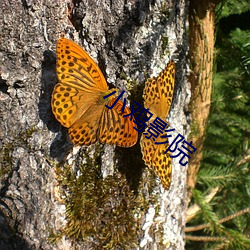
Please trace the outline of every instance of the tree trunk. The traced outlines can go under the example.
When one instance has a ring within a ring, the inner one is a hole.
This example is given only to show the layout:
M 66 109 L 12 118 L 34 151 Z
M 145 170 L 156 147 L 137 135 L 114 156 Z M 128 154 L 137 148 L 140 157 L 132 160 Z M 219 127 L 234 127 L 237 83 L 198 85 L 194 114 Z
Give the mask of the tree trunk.
M 97 61 L 109 84 L 130 93 L 128 99 L 142 103 L 142 93 L 145 80 L 149 76 L 158 74 L 172 57 L 176 63 L 176 77 L 175 94 L 169 120 L 172 126 L 180 133 L 185 136 L 188 130 L 184 109 L 188 105 L 190 90 L 187 81 L 187 54 L 188 46 L 186 25 L 187 6 L 184 0 L 172 1 L 121 1 L 63 1 L 1 0 L 0 13 L 0 56 L 1 60 L 0 71 L 0 145 L 1 149 L 0 162 L 1 196 L 0 249 L 104 249 L 184 249 L 185 206 L 186 194 L 186 168 L 174 161 L 171 187 L 169 191 L 163 189 L 158 178 L 142 162 L 139 144 L 128 149 L 98 144 L 89 147 L 73 148 L 67 138 L 67 131 L 58 124 L 51 111 L 51 93 L 57 81 L 55 65 L 55 44 L 62 34 L 78 43 Z
M 189 80 L 191 84 L 191 88 L 192 96 L 190 104 L 190 109 L 192 120 L 192 132 L 189 137 L 189 141 L 190 139 L 196 147 L 195 157 L 190 158 L 188 173 L 187 186 L 189 191 L 188 196 L 188 204 L 192 195 L 191 191 L 195 186 L 198 172 L 200 167 L 200 163 L 202 159 L 202 151 L 204 142 L 206 125 L 210 109 L 212 88 L 213 67 L 214 53 L 214 33 L 215 9 L 216 5 L 219 1 L 206 0 L 198 3 L 196 0 L 191 0 L 189 8 L 189 20 L 190 34 L 189 38 L 190 50 L 190 55 L 191 73 L 189 77 Z

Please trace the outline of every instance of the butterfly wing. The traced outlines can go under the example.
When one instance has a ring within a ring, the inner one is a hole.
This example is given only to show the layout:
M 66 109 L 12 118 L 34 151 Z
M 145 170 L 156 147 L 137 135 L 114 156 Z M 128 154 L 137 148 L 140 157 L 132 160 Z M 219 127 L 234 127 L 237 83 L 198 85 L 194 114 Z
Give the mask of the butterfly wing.
M 59 122 L 64 126 L 68 128 L 81 118 L 90 107 L 97 102 L 100 96 L 104 92 L 108 90 L 107 84 L 105 79 L 97 65 L 95 63 L 82 48 L 73 42 L 64 38 L 60 38 L 57 44 L 57 73 L 59 82 L 55 87 L 52 96 L 52 111 Z
M 144 93 L 143 91 L 144 104 L 145 108 L 147 108 L 160 118 L 166 118 L 169 112 L 172 100 L 174 88 L 175 68 L 174 62 L 170 61 L 167 65 L 165 69 L 160 73 L 158 77 L 154 77 L 147 80 L 145 84 Z
M 171 160 L 170 155 L 168 152 L 165 154 L 169 144 L 164 142 L 168 139 L 158 138 L 154 142 L 152 138 L 148 139 L 146 138 L 144 134 L 142 134 L 140 143 L 141 147 L 142 154 L 142 158 L 147 166 L 154 169 L 157 174 L 160 178 L 162 184 L 164 188 L 168 190 L 170 186 L 171 181 L 172 165 L 172 158 Z M 163 143 L 164 144 L 155 144 L 155 142 L 159 142 Z
M 131 113 L 127 106 L 124 113 L 121 112 L 122 104 L 119 100 L 112 110 L 106 109 L 105 104 L 112 105 L 115 99 L 104 101 L 103 96 L 109 92 L 105 78 L 99 68 L 95 63 L 82 48 L 73 42 L 64 38 L 60 38 L 57 44 L 57 73 L 59 82 L 55 87 L 52 96 L 52 110 L 55 116 L 60 123 L 69 129 L 69 135 L 72 141 L 76 145 L 89 145 L 94 143 L 98 140 L 104 143 L 118 145 L 122 147 L 130 147 L 136 143 L 138 135 L 136 130 L 134 130 L 135 125 L 128 117 L 124 118 L 122 115 Z
M 65 127 L 69 128 L 83 117 L 88 110 L 94 105 L 96 106 L 96 110 L 99 106 L 94 104 L 98 103 L 98 99 L 102 93 L 97 91 L 97 94 L 87 93 L 80 89 L 62 84 L 63 83 L 58 83 L 54 88 L 52 96 L 52 110 L 57 120 Z
M 130 121 L 130 116 L 122 117 L 131 113 L 131 111 L 125 106 L 124 112 L 122 112 L 123 103 L 119 100 L 116 104 L 112 109 L 105 108 L 100 120 L 99 134 L 99 138 L 100 142 L 107 144 L 115 144 L 121 147 L 131 147 L 137 142 L 138 138 L 138 133 L 133 127 L 137 128 L 136 124 L 133 122 L 134 118 Z M 115 98 L 109 102 L 108 106 L 110 106 L 115 102 Z
M 101 106 L 96 108 L 92 107 L 88 110 L 84 116 L 69 128 L 68 132 L 71 140 L 74 144 L 75 145 L 83 145 L 87 146 L 92 144 L 96 142 L 98 139 L 98 130 L 100 122 L 100 120 L 104 107 Z
M 96 140 L 92 132 L 97 130 L 96 123 L 100 118 L 102 112 L 98 112 L 100 108 L 99 100 L 104 92 L 108 90 L 107 84 L 105 79 L 99 68 L 95 63 L 82 48 L 73 42 L 64 38 L 60 38 L 57 44 L 57 73 L 59 82 L 55 87 L 52 96 L 52 110 L 57 120 L 64 126 L 70 129 L 70 136 L 75 144 L 79 144 L 78 138 L 80 133 L 84 131 L 88 131 L 86 139 L 90 134 L 94 137 L 89 140 L 91 142 Z M 89 118 L 90 108 L 93 113 Z M 85 139 L 81 144 L 88 143 Z M 95 119 L 90 124 L 90 118 Z
M 104 91 L 109 90 L 105 79 L 100 69 L 89 55 L 82 48 L 72 41 L 65 38 L 60 38 L 58 41 L 56 50 L 57 56 L 57 73 L 59 81 L 60 82 L 67 86 L 74 87 L 83 91 L 92 93 L 99 89 Z
M 174 62 L 170 61 L 167 65 L 165 69 L 160 73 L 158 77 L 151 78 L 146 81 L 144 90 L 143 94 L 144 102 L 144 107 L 149 109 L 153 114 L 154 116 L 150 119 L 149 123 L 158 116 L 162 120 L 166 119 L 170 109 L 174 89 L 175 67 Z M 146 165 L 153 168 L 159 176 L 162 184 L 164 188 L 169 189 L 171 181 L 172 161 L 169 153 L 165 154 L 166 151 L 169 145 L 168 143 L 163 143 L 168 139 L 159 137 L 153 141 L 152 137 L 148 140 L 143 133 L 140 143 L 143 159 Z M 156 141 L 163 144 L 155 144 Z
M 80 124 L 76 124 L 79 126 L 76 126 L 70 127 L 68 132 L 71 140 L 72 141 L 74 145 L 83 145 L 88 146 L 95 143 L 97 140 L 97 130 L 98 126 L 94 123 L 84 122 Z

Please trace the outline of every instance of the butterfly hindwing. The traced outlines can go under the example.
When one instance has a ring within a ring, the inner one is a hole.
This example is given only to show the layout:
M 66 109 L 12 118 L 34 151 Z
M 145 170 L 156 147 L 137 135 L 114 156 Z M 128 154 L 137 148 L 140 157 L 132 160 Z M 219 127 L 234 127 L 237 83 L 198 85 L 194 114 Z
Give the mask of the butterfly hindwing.
M 130 147 L 134 145 L 137 141 L 138 137 L 138 133 L 133 127 L 137 128 L 135 123 L 133 121 L 134 117 L 130 121 L 130 116 L 124 117 L 123 116 L 131 113 L 129 109 L 125 106 L 124 112 L 122 112 L 123 103 L 119 100 L 116 104 L 112 109 L 105 108 L 102 116 L 100 122 L 99 138 L 100 142 L 108 144 L 115 144 L 122 147 Z M 109 102 L 108 106 L 110 106 L 114 103 L 115 99 L 113 99 Z
M 166 139 L 158 138 L 154 142 L 152 138 L 148 139 L 146 138 L 144 134 L 142 134 L 140 145 L 141 145 L 142 157 L 144 161 L 147 166 L 154 169 L 157 174 L 160 178 L 162 184 L 165 189 L 169 189 L 171 181 L 172 165 L 172 158 L 171 160 L 170 155 L 167 151 L 167 154 L 165 153 L 169 144 L 168 143 L 160 144 L 155 144 L 155 142 L 162 142 L 166 141 Z
M 83 145 L 87 146 L 92 144 L 96 142 L 97 140 L 97 128 L 96 124 L 85 122 L 84 122 L 80 125 L 81 124 L 77 124 L 77 126 L 73 126 L 69 128 L 69 135 L 71 140 L 74 144 L 75 145 Z

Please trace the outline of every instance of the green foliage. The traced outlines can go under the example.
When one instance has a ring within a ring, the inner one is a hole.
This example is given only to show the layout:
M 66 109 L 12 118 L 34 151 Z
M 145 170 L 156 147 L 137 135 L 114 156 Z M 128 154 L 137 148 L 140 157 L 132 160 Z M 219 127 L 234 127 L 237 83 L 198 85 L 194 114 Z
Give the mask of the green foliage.
M 220 7 L 222 8 L 221 14 L 220 15 L 221 17 L 225 17 L 234 14 L 240 14 L 249 10 L 250 10 L 250 5 L 248 0 L 223 0 Z
M 220 230 L 224 227 L 219 223 L 219 220 L 217 216 L 213 211 L 211 204 L 207 203 L 205 200 L 205 198 L 201 191 L 194 189 L 193 192 L 193 196 L 198 205 L 200 206 L 202 215 L 201 219 L 205 221 L 203 222 L 209 222 L 210 226 L 209 229 L 213 234 L 215 230 L 221 231 Z
M 201 208 L 200 213 L 189 223 L 192 226 L 208 223 L 206 227 L 191 235 L 214 237 L 214 243 L 211 237 L 211 241 L 204 239 L 198 243 L 187 241 L 187 249 L 250 249 L 250 241 L 247 237 L 250 230 L 250 223 L 249 212 L 237 215 L 241 209 L 249 208 L 250 184 L 249 165 L 250 159 L 249 137 L 250 131 L 250 30 L 243 30 L 236 28 L 225 34 L 219 27 L 217 35 L 216 48 L 216 60 L 215 64 L 216 72 L 214 76 L 212 103 L 204 147 L 203 159 L 198 176 L 196 190 L 193 191 L 194 203 L 198 204 Z M 249 1 L 240 1 L 230 0 L 223 6 L 220 18 L 234 14 L 240 14 L 250 9 Z M 207 203 L 206 200 L 207 191 L 219 186 L 219 190 L 211 202 Z M 232 214 L 236 215 L 226 221 L 220 220 Z

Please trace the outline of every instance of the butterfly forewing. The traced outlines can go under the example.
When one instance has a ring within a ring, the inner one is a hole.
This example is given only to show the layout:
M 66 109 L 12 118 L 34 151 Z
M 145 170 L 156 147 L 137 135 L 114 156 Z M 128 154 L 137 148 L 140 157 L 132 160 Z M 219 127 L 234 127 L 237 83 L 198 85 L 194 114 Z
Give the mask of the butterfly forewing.
M 174 88 L 175 68 L 174 62 L 170 61 L 167 65 L 165 69 L 160 73 L 158 77 L 149 78 L 146 82 L 143 94 L 144 102 L 144 106 L 149 109 L 153 112 L 159 117 L 162 118 L 166 118 L 169 112 L 172 100 Z
M 55 116 L 60 123 L 64 126 L 68 128 L 72 125 L 72 119 L 77 110 L 77 104 L 73 101 L 74 97 L 78 95 L 78 90 L 74 88 L 70 87 L 67 87 L 62 84 L 57 84 L 54 89 L 52 97 L 52 110 L 55 115 Z
M 80 120 L 80 121 L 84 118 L 89 114 L 89 109 L 92 112 L 97 113 L 95 109 L 99 109 L 104 106 L 98 105 L 98 101 L 102 93 L 98 89 L 95 94 L 93 93 L 87 93 L 80 89 L 73 87 L 68 86 L 61 83 L 58 83 L 55 87 L 52 96 L 52 110 L 56 117 L 59 122 L 64 126 L 68 128 Z M 93 113 L 91 113 L 92 117 Z
M 106 81 L 102 73 L 99 68 L 96 64 L 82 48 L 73 42 L 64 38 L 60 38 L 57 44 L 57 71 L 58 77 L 60 82 L 62 82 L 66 85 L 84 90 L 86 92 L 92 92 L 97 89 L 104 90 L 108 89 Z

